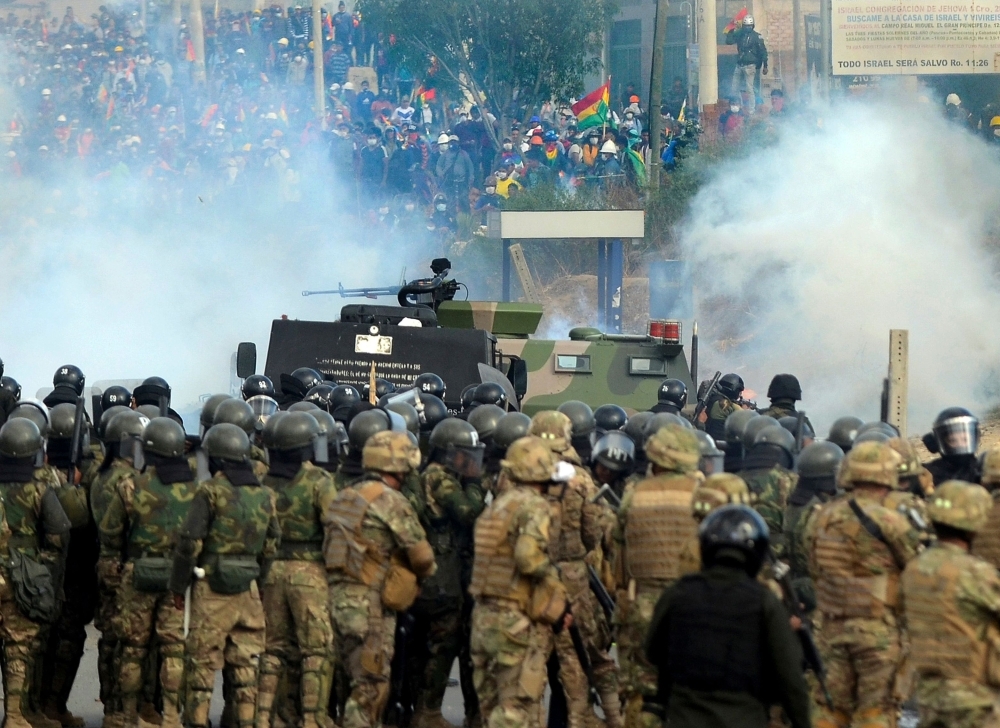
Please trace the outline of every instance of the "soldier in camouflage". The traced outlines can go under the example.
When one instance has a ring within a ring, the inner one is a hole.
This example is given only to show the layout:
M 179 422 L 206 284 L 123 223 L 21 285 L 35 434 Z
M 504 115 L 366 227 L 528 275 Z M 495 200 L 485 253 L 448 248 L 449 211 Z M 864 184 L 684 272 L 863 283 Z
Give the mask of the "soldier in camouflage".
M 902 513 L 923 536 L 922 540 L 926 545 L 933 540 L 933 532 L 927 512 L 927 498 L 934 492 L 933 476 L 921 463 L 919 454 L 913 444 L 905 438 L 895 437 L 888 440 L 886 444 L 900 455 L 901 461 L 898 472 L 899 482 L 898 489 L 890 492 L 882 505 Z
M 378 728 L 387 701 L 397 611 L 409 609 L 417 595 L 417 580 L 433 575 L 436 569 L 433 551 L 410 503 L 398 491 L 406 475 L 419 465 L 421 455 L 407 433 L 382 431 L 372 435 L 364 446 L 361 462 L 366 475 L 340 492 L 323 516 L 325 534 L 324 551 L 329 589 L 329 602 L 338 661 L 350 679 L 350 694 L 345 705 L 341 728 Z
M 725 505 L 732 504 L 749 505 L 751 500 L 750 492 L 745 482 L 737 475 L 725 473 L 716 473 L 709 476 L 696 487 L 692 495 L 691 506 L 692 515 L 696 523 L 700 524 L 708 514 Z M 679 570 L 681 575 L 698 573 L 702 568 L 699 538 L 697 533 L 688 539 L 683 546 L 679 558 Z
M 865 442 L 855 445 L 841 463 L 841 482 L 847 493 L 825 505 L 809 520 L 804 539 L 823 627 L 817 644 L 827 671 L 827 684 L 832 700 L 832 708 L 817 700 L 816 728 L 844 728 L 848 726 L 895 727 L 897 707 L 895 684 L 902 657 L 902 643 L 898 591 L 900 573 L 920 549 L 920 534 L 903 515 L 882 505 L 887 495 L 898 487 L 899 454 L 883 443 Z
M 220 402 L 216 408 L 213 418 L 212 424 L 230 423 L 240 427 L 247 435 L 251 442 L 249 458 L 258 480 L 262 480 L 268 472 L 268 456 L 266 451 L 254 444 L 258 420 L 250 405 L 242 400 L 231 397 Z
M 796 402 L 802 399 L 802 391 L 798 378 L 791 374 L 779 374 L 774 376 L 768 388 L 767 395 L 770 401 L 770 406 L 766 409 L 760 411 L 761 415 L 770 416 L 778 420 L 784 417 L 798 417 L 799 413 L 796 408 Z M 808 425 L 810 430 L 815 431 L 806 417 L 803 422 Z
M 614 532 L 617 550 L 616 580 L 619 586 L 614 619 L 617 630 L 617 642 L 623 695 L 625 699 L 625 724 L 627 728 L 652 728 L 659 725 L 657 713 L 662 709 L 654 704 L 658 686 L 656 670 L 643 653 L 643 644 L 656 602 L 662 591 L 680 577 L 680 555 L 685 543 L 696 535 L 696 525 L 691 516 L 692 494 L 703 477 L 697 471 L 700 458 L 699 443 L 693 432 L 679 425 L 670 424 L 650 436 L 646 441 L 645 450 L 650 466 L 648 478 L 626 487 Z
M 419 648 L 410 673 L 417 686 L 418 699 L 413 721 L 414 728 L 450 728 L 441 714 L 441 706 L 453 662 L 459 655 L 465 630 L 462 622 L 463 598 L 472 564 L 472 527 L 485 506 L 482 487 L 479 481 L 484 449 L 472 424 L 451 417 L 438 424 L 429 437 L 429 463 L 422 474 L 420 483 L 426 506 L 420 519 L 434 552 L 438 571 L 422 583 L 420 595 L 410 611 L 415 620 L 414 635 Z
M 270 728 L 273 708 L 282 674 L 286 676 L 290 703 L 299 702 L 302 728 L 317 728 L 324 723 L 322 715 L 328 704 L 332 673 L 330 654 L 332 646 L 332 630 L 327 602 L 327 586 L 323 558 L 323 528 L 321 518 L 336 496 L 333 478 L 326 470 L 313 464 L 314 442 L 321 432 L 317 419 L 304 412 L 289 412 L 278 421 L 269 453 L 270 468 L 263 482 L 275 494 L 278 523 L 281 529 L 281 541 L 276 558 L 264 582 L 262 595 L 267 629 L 266 653 L 261 658 L 257 711 L 257 728 Z
M 188 658 L 185 724 L 194 728 L 207 728 L 215 672 L 226 664 L 232 667 L 236 719 L 240 728 L 249 728 L 255 721 L 258 661 L 265 648 L 265 619 L 257 583 L 258 579 L 266 579 L 268 568 L 277 551 L 280 534 L 272 492 L 257 481 L 249 459 L 250 443 L 244 431 L 233 424 L 214 425 L 206 434 L 201 445 L 209 459 L 210 480 L 199 484 L 174 549 L 169 586 L 176 608 L 184 609 L 185 592 L 190 588 L 191 629 L 185 646 Z M 206 575 L 192 585 L 196 567 Z
M 1000 569 L 1000 448 L 993 448 L 986 452 L 982 459 L 982 466 L 981 485 L 989 491 L 993 499 L 994 504 L 988 515 L 986 524 L 977 533 L 972 546 L 972 553 L 976 556 L 985 560 L 996 568 Z
M 989 494 L 983 487 L 959 481 L 947 481 L 937 487 L 926 509 L 937 534 L 936 543 L 907 565 L 901 580 L 902 609 L 905 615 L 910 645 L 909 659 L 917 680 L 915 692 L 919 708 L 921 728 L 981 728 L 1000 724 L 1000 575 L 992 565 L 968 552 L 973 538 L 984 526 L 993 504 Z
M 143 431 L 142 442 L 146 466 L 141 474 L 121 479 L 99 526 L 101 549 L 100 572 L 118 575 L 117 610 L 121 644 L 118 685 L 125 726 L 141 724 L 138 708 L 143 686 L 143 672 L 154 638 L 159 647 L 160 660 L 159 685 L 163 697 L 163 728 L 181 728 L 180 694 L 184 673 L 184 617 L 174 606 L 168 587 L 172 550 L 196 491 L 195 478 L 185 457 L 185 434 L 183 428 L 169 417 L 152 419 Z
M 484 723 L 488 728 L 539 728 L 541 703 L 546 683 L 546 663 L 553 648 L 553 629 L 566 629 L 573 619 L 568 610 L 565 590 L 549 554 L 551 511 L 541 492 L 556 477 L 558 462 L 542 439 L 528 436 L 512 443 L 501 465 L 510 476 L 510 486 L 491 503 L 477 521 L 475 531 L 475 557 L 470 592 L 475 599 L 471 647 L 475 684 Z
M 703 426 L 704 430 L 716 440 L 724 440 L 725 432 L 725 423 L 729 416 L 743 408 L 737 402 L 741 397 L 744 390 L 744 382 L 738 375 L 730 373 L 721 377 L 718 382 L 714 391 L 708 393 L 707 406 L 701 416 L 698 425 Z
M 540 438 L 558 459 L 573 465 L 573 477 L 566 482 L 550 485 L 544 494 L 551 509 L 550 557 L 557 567 L 574 617 L 574 623 L 579 629 L 593 669 L 592 673 L 609 728 L 620 728 L 622 724 L 616 667 L 607 650 L 610 640 L 606 620 L 590 590 L 586 557 L 600 546 L 605 532 L 611 525 L 607 506 L 595 502 L 597 489 L 571 444 L 571 420 L 559 411 L 543 411 L 532 417 L 530 434 Z M 555 650 L 559 665 L 559 679 L 565 694 L 569 728 L 580 728 L 590 722 L 593 712 L 589 704 L 588 678 L 577 655 L 569 631 L 562 631 L 555 637 Z
M 47 587 L 39 583 L 37 595 L 49 598 L 47 618 L 52 619 L 61 587 L 63 564 L 71 525 L 56 495 L 57 482 L 53 480 L 51 469 L 35 467 L 43 449 L 42 433 L 32 421 L 24 418 L 12 418 L 0 428 L 0 496 L 6 516 L 6 526 L 0 534 L 6 544 L 0 574 L 3 578 L 3 593 L 0 597 L 0 635 L 3 639 L 3 670 L 5 701 L 5 725 L 9 728 L 34 728 L 53 722 L 31 712 L 28 699 L 36 658 L 42 649 L 40 615 L 27 610 L 47 606 L 36 602 L 29 604 L 15 597 L 16 581 L 22 573 L 14 561 L 26 560 L 46 569 L 51 579 Z
M 771 425 L 760 430 L 754 438 L 743 461 L 743 468 L 738 474 L 747 483 L 753 498 L 753 507 L 762 516 L 769 527 L 772 549 L 779 558 L 784 558 L 786 548 L 784 522 L 784 514 L 790 495 L 795 488 L 798 477 L 791 469 L 794 463 L 795 438 L 785 429 L 779 425 Z

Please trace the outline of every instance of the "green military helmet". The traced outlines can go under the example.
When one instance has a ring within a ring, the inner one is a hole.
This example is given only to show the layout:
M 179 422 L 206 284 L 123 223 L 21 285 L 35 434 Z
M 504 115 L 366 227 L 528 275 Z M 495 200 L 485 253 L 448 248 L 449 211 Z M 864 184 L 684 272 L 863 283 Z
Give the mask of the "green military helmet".
M 749 449 L 754 445 L 757 435 L 763 430 L 772 426 L 781 427 L 776 418 L 765 415 L 759 415 L 749 420 L 743 430 L 741 441 L 745 448 Z
M 373 409 L 358 413 L 351 421 L 348 427 L 349 442 L 351 450 L 361 454 L 369 438 L 380 432 L 390 430 L 391 424 L 388 414 L 384 410 Z
M 572 437 L 579 437 L 586 436 L 595 432 L 596 428 L 596 420 L 592 408 L 584 402 L 577 400 L 569 400 L 559 405 L 557 411 L 567 416 L 572 424 Z
M 214 423 L 214 419 L 216 411 L 220 403 L 233 398 L 227 394 L 216 394 L 209 397 L 203 405 L 200 415 L 200 423 L 203 429 L 207 431 Z
M 474 426 L 469 422 L 455 418 L 449 418 L 438 424 L 431 433 L 429 443 L 433 448 L 446 449 L 450 446 L 473 448 L 479 446 L 480 442 L 478 433 Z M 480 405 L 484 407 L 489 405 Z
M 407 431 L 416 434 L 420 432 L 420 417 L 415 407 L 408 402 L 401 402 L 390 402 L 386 404 L 384 408 L 388 411 L 393 412 L 401 416 L 405 423 Z
M 838 480 L 840 485 L 846 490 L 850 490 L 859 485 L 872 484 L 894 489 L 898 488 L 898 470 L 901 460 L 900 456 L 889 446 L 880 442 L 856 442 L 841 464 Z
M 307 412 L 315 409 L 319 409 L 318 405 L 312 402 L 301 401 L 293 404 L 288 408 L 288 412 Z
M 215 425 L 225 423 L 233 424 L 239 427 L 250 436 L 255 432 L 257 420 L 252 408 L 249 404 L 241 399 L 232 397 L 219 403 L 216 409 L 212 424 Z
M 679 425 L 669 424 L 658 430 L 650 436 L 645 445 L 645 451 L 648 461 L 668 471 L 687 473 L 697 470 L 701 455 L 698 440 L 693 431 L 686 429 Z
M 641 449 L 645 442 L 645 425 L 653 418 L 654 413 L 646 411 L 635 413 L 630 417 L 624 427 L 623 432 L 631 437 L 636 446 L 637 450 Z
M 123 439 L 130 437 L 140 437 L 150 420 L 138 411 L 127 410 L 117 414 L 109 421 L 105 430 L 105 444 L 120 444 Z
M 145 404 L 137 407 L 136 411 L 143 416 L 150 420 L 160 416 L 160 409 L 157 405 Z
M 48 436 L 50 420 L 49 412 L 45 405 L 35 400 L 24 400 L 9 414 L 8 419 L 14 419 L 23 418 L 31 420 L 36 426 L 44 438 Z
M 720 450 L 714 438 L 706 432 L 702 431 L 693 431 L 698 440 L 701 456 L 699 464 L 699 469 L 707 476 L 716 473 L 722 473 L 724 468 L 724 460 L 725 454 Z
M 879 429 L 870 429 L 858 434 L 854 441 L 854 445 L 866 442 L 887 443 L 893 436 Z
M 313 417 L 316 421 L 320 429 L 319 434 L 327 439 L 331 442 L 335 440 L 338 430 L 338 424 L 332 415 L 325 410 L 320 409 L 318 410 L 310 410 L 307 414 Z M 339 428 L 344 428 L 341 424 Z
M 684 420 L 678 415 L 671 413 L 656 413 L 647 421 L 644 427 L 644 438 L 647 439 L 660 429 L 668 424 L 672 424 L 684 427 Z
M 57 405 L 51 409 L 49 413 L 50 419 L 50 426 L 48 436 L 51 439 L 72 439 L 74 432 L 76 416 L 76 405 L 69 403 L 63 403 Z
M 170 417 L 158 417 L 151 420 L 145 427 L 142 433 L 142 444 L 144 452 L 167 458 L 177 458 L 184 455 L 186 448 L 186 436 L 183 427 Z
M 419 449 L 413 442 L 408 431 L 398 432 L 384 430 L 375 433 L 366 441 L 362 453 L 362 466 L 367 470 L 395 474 L 407 474 L 420 466 L 421 455 Z
M 498 422 L 492 436 L 492 442 L 495 449 L 500 452 L 504 452 L 517 440 L 530 434 L 531 418 L 521 412 L 511 412 L 504 415 Z
M 490 441 L 499 422 L 507 414 L 503 409 L 496 405 L 488 404 L 483 404 L 471 411 L 468 417 L 468 423 L 473 426 L 478 434 L 481 441 Z
M 202 447 L 210 458 L 234 462 L 244 462 L 248 459 L 250 451 L 250 442 L 246 432 L 236 425 L 229 423 L 220 423 L 211 427 L 205 434 L 202 440 Z
M 912 485 L 919 486 L 920 494 L 927 496 L 934 490 L 932 475 L 924 468 L 917 450 L 908 439 L 900 437 L 889 438 L 886 444 L 899 454 L 901 460 L 898 471 L 901 490 Z
M 29 418 L 23 418 L 9 419 L 0 429 L 0 455 L 12 459 L 20 459 L 32 457 L 38 454 L 43 446 L 43 437 L 37 425 Z
M 759 445 L 766 444 L 774 445 L 783 449 L 791 456 L 795 454 L 796 444 L 795 437 L 786 429 L 780 425 L 776 425 L 763 428 L 757 432 L 752 443 L 750 443 L 751 449 Z
M 870 431 L 875 431 L 884 432 L 890 438 L 899 437 L 900 433 L 896 427 L 886 422 L 880 421 L 872 421 L 863 424 L 858 430 L 858 436 Z
M 981 484 L 989 489 L 993 490 L 1000 485 L 1000 447 L 994 447 L 983 454 L 981 462 Z
M 852 447 L 860 429 L 864 424 L 863 420 L 854 416 L 844 416 L 834 421 L 829 430 L 827 440 L 840 447 L 843 452 L 848 452 Z
M 115 405 L 101 413 L 101 417 L 98 426 L 98 436 L 103 442 L 105 439 L 105 435 L 108 425 L 115 416 L 124 412 L 132 412 L 131 408 L 123 405 Z
M 278 411 L 269 417 L 263 428 L 261 437 L 264 448 L 269 449 L 275 449 L 275 435 L 279 421 L 290 414 L 286 411 Z
M 440 398 L 433 396 L 426 396 L 421 398 L 422 410 L 420 414 L 420 432 L 427 432 L 432 431 L 435 426 L 449 416 L 447 408 L 444 402 Z
M 727 445 L 742 444 L 746 442 L 744 438 L 745 432 L 748 425 L 752 420 L 760 416 L 756 411 L 749 409 L 745 410 L 741 409 L 734 412 L 727 417 L 724 428 L 724 434 Z
M 501 464 L 515 481 L 522 483 L 546 483 L 551 481 L 556 470 L 557 460 L 548 443 L 540 438 L 530 435 L 519 439 L 510 445 Z
M 750 504 L 750 491 L 745 481 L 736 474 L 719 472 L 709 476 L 694 489 L 692 496 L 692 515 L 699 521 L 716 509 L 729 504 Z
M 321 432 L 320 425 L 310 412 L 289 410 L 288 414 L 279 421 L 274 432 L 272 449 L 284 451 L 296 450 L 313 445 L 315 439 Z
M 927 513 L 932 522 L 970 533 L 976 533 L 984 527 L 993 505 L 993 499 L 987 490 L 981 486 L 958 480 L 948 480 L 936 487 L 927 504 Z
M 547 410 L 538 413 L 531 419 L 530 434 L 543 440 L 553 452 L 561 453 L 566 451 L 571 446 L 572 430 L 572 421 L 567 415 L 559 411 Z
M 844 456 L 844 452 L 838 445 L 829 441 L 815 442 L 804 448 L 798 458 L 796 468 L 800 478 L 835 478 Z

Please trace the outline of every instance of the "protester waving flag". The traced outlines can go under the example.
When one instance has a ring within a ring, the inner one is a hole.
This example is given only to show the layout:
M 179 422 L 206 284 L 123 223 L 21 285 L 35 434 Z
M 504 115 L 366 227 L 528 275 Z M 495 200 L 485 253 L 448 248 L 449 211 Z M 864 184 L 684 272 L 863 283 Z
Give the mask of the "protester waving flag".
M 577 118 L 577 129 L 581 131 L 597 126 L 603 126 L 608 125 L 609 121 L 610 78 L 605 84 L 589 94 L 572 106 L 572 111 Z
M 742 23 L 743 19 L 747 16 L 748 12 L 747 8 L 743 7 L 728 24 L 724 27 L 724 33 L 728 34 L 736 30 L 737 27 Z

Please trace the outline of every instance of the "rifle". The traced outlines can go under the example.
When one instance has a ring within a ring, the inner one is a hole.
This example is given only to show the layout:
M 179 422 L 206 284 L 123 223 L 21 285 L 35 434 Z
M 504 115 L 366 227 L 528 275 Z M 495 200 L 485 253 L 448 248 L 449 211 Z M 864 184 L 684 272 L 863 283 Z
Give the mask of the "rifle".
M 67 476 L 69 485 L 75 485 L 76 477 L 76 469 L 81 457 L 83 429 L 85 417 L 85 400 L 83 396 L 78 396 L 76 405 L 74 424 L 71 446 L 70 459 Z
M 588 682 L 590 696 L 595 704 L 602 707 L 601 697 L 596 688 L 593 667 L 588 654 L 580 632 L 578 626 L 574 623 L 569 628 L 569 632 L 575 652 L 586 677 Z
M 589 585 L 610 624 L 615 607 L 615 601 L 606 588 L 600 577 L 592 565 L 587 564 Z
M 796 633 L 802 648 L 805 666 L 809 670 L 813 671 L 823 693 L 826 704 L 832 711 L 833 707 L 832 698 L 825 681 L 826 671 L 814 640 L 809 621 L 802 611 L 797 593 L 791 580 L 790 567 L 777 559 L 771 550 L 768 555 L 774 577 L 781 587 L 784 597 L 783 601 L 792 615 L 800 620 L 801 624 Z
M 715 390 L 722 375 L 722 371 L 717 371 L 703 395 L 698 401 L 691 420 L 697 424 L 701 415 L 708 406 L 708 402 L 712 394 Z
M 805 412 L 800 410 L 797 414 L 797 418 L 795 430 L 795 445 L 797 453 L 801 453 L 803 444 L 803 430 L 805 418 Z
M 752 410 L 756 412 L 760 412 L 759 408 L 756 401 L 743 399 L 742 397 L 735 401 L 736 404 L 743 408 Z
M 621 499 L 614 491 L 609 484 L 603 484 L 596 495 L 590 502 L 595 503 L 603 498 L 609 505 L 616 510 L 621 507 Z

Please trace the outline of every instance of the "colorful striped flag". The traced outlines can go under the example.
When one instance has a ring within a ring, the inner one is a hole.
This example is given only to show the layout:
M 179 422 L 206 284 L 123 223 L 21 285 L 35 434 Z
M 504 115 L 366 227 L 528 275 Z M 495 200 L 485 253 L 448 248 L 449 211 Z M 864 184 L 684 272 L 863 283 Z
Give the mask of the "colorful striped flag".
M 202 118 L 199 125 L 206 129 L 219 108 L 218 104 L 211 104 L 208 108 Z
M 736 15 L 730 23 L 725 26 L 724 33 L 728 34 L 734 31 L 739 23 L 747 16 L 748 12 L 747 8 L 743 7 Z
M 577 119 L 577 127 L 580 132 L 593 127 L 608 124 L 610 96 L 610 78 L 605 84 L 589 94 L 572 106 L 572 110 Z

